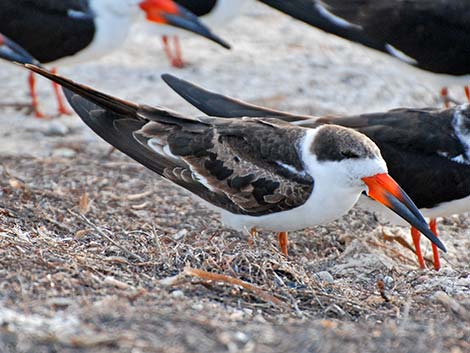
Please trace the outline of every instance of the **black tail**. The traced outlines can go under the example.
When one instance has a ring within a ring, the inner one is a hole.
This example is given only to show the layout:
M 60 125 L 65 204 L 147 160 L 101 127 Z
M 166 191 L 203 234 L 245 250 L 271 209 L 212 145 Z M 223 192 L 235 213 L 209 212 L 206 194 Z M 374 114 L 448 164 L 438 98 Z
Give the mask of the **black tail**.
M 226 118 L 255 117 L 267 117 L 280 118 L 285 121 L 290 122 L 303 120 L 313 118 L 308 116 L 299 116 L 250 104 L 236 99 L 213 92 L 169 74 L 163 74 L 162 78 L 174 91 L 199 110 L 210 116 Z
M 27 68 L 63 86 L 65 95 L 69 103 L 84 122 L 98 135 L 110 144 L 135 160 L 161 175 L 167 164 L 164 160 L 155 158 L 155 152 L 137 138 L 135 133 L 151 121 L 156 121 L 170 124 L 196 128 L 204 123 L 185 117 L 166 109 L 143 106 L 107 95 L 92 88 L 74 82 L 64 77 L 51 73 L 44 69 L 31 65 L 23 65 Z

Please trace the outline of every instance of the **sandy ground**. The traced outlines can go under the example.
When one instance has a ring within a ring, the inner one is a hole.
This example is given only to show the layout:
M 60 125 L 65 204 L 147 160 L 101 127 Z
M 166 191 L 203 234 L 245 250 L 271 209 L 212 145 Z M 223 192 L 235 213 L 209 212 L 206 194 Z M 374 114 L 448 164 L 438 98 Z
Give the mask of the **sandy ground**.
M 447 218 L 440 223 L 442 237 L 449 251 L 444 256 L 441 272 L 417 270 L 413 253 L 385 237 L 384 233 L 409 239 L 406 229 L 381 227 L 373 215 L 356 210 L 330 225 L 292 233 L 289 259 L 279 254 L 273 234 L 260 234 L 250 246 L 247 235 L 227 230 L 218 222 L 215 214 L 199 206 L 186 194 L 119 153 L 107 156 L 108 146 L 93 135 L 76 116 L 38 121 L 15 109 L 1 109 L 0 124 L 0 352 L 338 352 L 470 352 L 470 220 L 464 215 Z M 214 90 L 260 104 L 295 112 L 315 114 L 372 112 L 402 106 L 439 106 L 438 87 L 402 71 L 384 56 L 324 34 L 259 5 L 245 9 L 244 15 L 218 32 L 235 46 L 228 52 L 196 37 L 183 39 L 188 67 L 180 71 L 169 68 L 158 39 L 150 35 L 146 28 L 137 26 L 124 49 L 96 62 L 60 70 L 63 74 L 122 98 L 150 104 L 160 104 L 189 114 L 198 114 L 160 81 L 159 74 L 169 72 Z M 26 75 L 21 69 L 2 63 L 0 67 L 0 102 L 27 102 Z M 39 89 L 45 112 L 55 112 L 50 86 L 41 79 Z M 197 273 L 198 269 L 226 276 L 214 282 Z M 233 278 L 244 281 L 244 286 L 225 283 Z M 462 100 L 462 92 L 456 87 L 452 94 Z

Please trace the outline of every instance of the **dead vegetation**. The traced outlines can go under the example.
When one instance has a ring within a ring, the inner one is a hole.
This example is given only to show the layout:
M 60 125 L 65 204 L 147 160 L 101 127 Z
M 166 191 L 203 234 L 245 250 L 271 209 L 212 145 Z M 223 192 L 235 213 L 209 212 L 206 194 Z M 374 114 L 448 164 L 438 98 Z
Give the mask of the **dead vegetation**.
M 49 121 L 34 119 L 11 107 L 1 110 L 0 123 L 0 353 L 241 352 L 309 352 L 316 353 L 357 352 L 470 353 L 470 221 L 466 215 L 445 219 L 438 224 L 448 251 L 443 257 L 441 272 L 417 270 L 414 254 L 394 240 L 410 240 L 407 229 L 381 228 L 373 215 L 354 210 L 337 222 L 290 235 L 289 259 L 279 253 L 275 235 L 263 232 L 249 245 L 249 235 L 224 229 L 214 213 L 195 203 L 191 197 L 120 154 L 106 155 L 110 147 L 98 141 L 76 116 Z M 257 4 L 248 6 L 244 15 L 218 33 L 232 42 L 235 50 L 225 51 L 195 37 L 182 39 L 190 68 L 173 73 L 208 88 L 256 103 L 303 114 L 353 114 L 409 106 L 419 107 L 440 105 L 436 89 L 393 66 L 388 58 L 310 28 Z M 138 27 L 125 48 L 99 61 L 60 70 L 62 74 L 122 98 L 196 114 L 162 83 L 158 75 L 170 71 L 160 45 L 160 39 Z M 26 74 L 15 67 L 1 64 L 0 98 L 4 102 L 26 102 Z M 50 85 L 41 79 L 38 88 L 45 112 L 55 112 Z M 451 94 L 463 101 L 462 89 L 454 87 Z M 428 256 L 431 246 L 423 240 Z
M 3 156 L 0 171 L 0 292 L 1 352 L 109 352 L 191 352 L 228 351 L 256 352 L 271 351 L 309 352 L 362 351 L 385 350 L 423 352 L 467 352 L 470 348 L 470 275 L 468 270 L 470 237 L 466 234 L 467 220 L 464 216 L 447 220 L 442 230 L 449 252 L 441 272 L 416 270 L 414 254 L 395 242 L 385 241 L 373 216 L 356 211 L 330 225 L 292 234 L 289 259 L 277 250 L 276 236 L 261 233 L 249 246 L 249 235 L 230 231 L 221 226 L 215 214 L 201 207 L 186 194 L 118 153 L 108 158 L 104 152 L 81 147 L 74 158 Z

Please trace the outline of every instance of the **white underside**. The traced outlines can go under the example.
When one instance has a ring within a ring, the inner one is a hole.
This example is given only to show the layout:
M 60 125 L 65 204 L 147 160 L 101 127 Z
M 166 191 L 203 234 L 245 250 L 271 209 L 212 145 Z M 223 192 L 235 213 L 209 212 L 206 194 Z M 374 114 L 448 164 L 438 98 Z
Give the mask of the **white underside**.
M 393 60 L 397 69 L 401 74 L 401 75 L 413 78 L 416 83 L 421 84 L 425 84 L 430 83 L 437 88 L 446 87 L 461 86 L 468 85 L 470 81 L 470 74 L 461 76 L 454 76 L 446 74 L 439 74 L 427 71 L 424 70 L 411 65 L 397 58 L 384 53 L 378 52 L 380 54 L 388 58 L 388 60 Z
M 110 8 L 108 2 L 111 0 L 95 0 L 90 3 L 93 10 L 96 15 L 95 20 L 95 35 L 90 45 L 72 56 L 65 57 L 47 64 L 52 67 L 77 64 L 98 59 L 109 54 L 123 45 L 129 33 L 131 27 L 140 14 L 137 13 L 133 14 L 126 10 L 123 5 L 122 13 L 119 13 Z M 114 5 L 117 6 L 118 2 Z
M 421 213 L 427 218 L 432 218 L 445 217 L 470 212 L 470 195 L 461 199 L 447 202 L 444 202 L 433 208 L 424 208 L 420 209 Z M 407 223 L 393 212 L 384 206 L 366 196 L 362 195 L 356 205 L 360 208 L 376 214 L 381 223 L 395 225 L 407 225 Z
M 226 211 L 221 211 L 221 218 L 223 223 L 232 228 L 239 230 L 255 228 L 270 231 L 293 231 L 321 224 L 325 224 L 335 220 L 348 212 L 356 202 L 360 192 L 360 190 L 356 193 L 350 191 L 337 188 L 333 188 L 329 191 L 324 185 L 317 183 L 313 192 L 305 204 L 291 210 L 258 217 L 232 214 Z

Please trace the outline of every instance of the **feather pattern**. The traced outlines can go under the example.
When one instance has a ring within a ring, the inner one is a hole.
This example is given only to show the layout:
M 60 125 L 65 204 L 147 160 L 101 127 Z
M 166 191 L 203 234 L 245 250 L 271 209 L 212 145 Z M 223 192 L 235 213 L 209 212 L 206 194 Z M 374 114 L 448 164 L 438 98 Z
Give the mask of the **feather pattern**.
M 275 115 L 279 119 L 288 121 L 298 126 L 314 128 L 322 124 L 333 124 L 352 128 L 366 135 L 377 144 L 388 166 L 390 175 L 399 183 L 420 208 L 431 208 L 443 203 L 462 199 L 470 195 L 470 116 L 470 105 L 466 104 L 448 109 L 415 109 L 401 108 L 385 112 L 342 117 L 331 117 L 298 116 L 253 105 L 203 89 L 188 82 L 166 74 L 164 79 L 175 91 L 201 111 L 210 110 L 212 114 L 222 117 L 235 117 L 234 112 L 243 111 L 246 116 L 261 116 L 265 114 Z
M 274 119 L 263 119 L 249 118 L 229 120 L 220 118 L 204 117 L 196 119 L 185 117 L 168 109 L 135 104 L 109 96 L 59 76 L 55 76 L 39 68 L 27 66 L 31 69 L 54 80 L 66 88 L 64 92 L 71 105 L 89 127 L 105 140 L 147 167 L 212 204 L 234 214 L 260 216 L 292 209 L 304 204 L 312 193 L 314 184 L 313 179 L 306 171 L 302 161 L 300 144 L 306 133 L 307 129 Z

